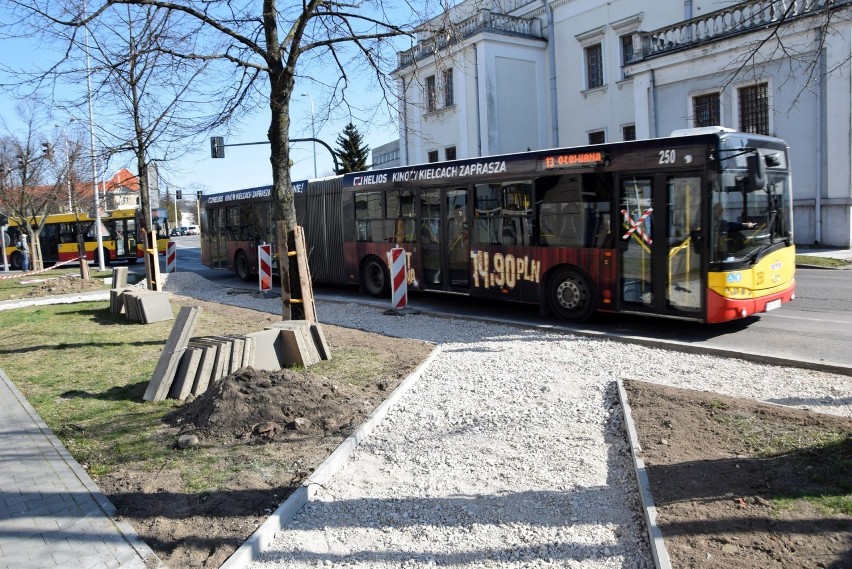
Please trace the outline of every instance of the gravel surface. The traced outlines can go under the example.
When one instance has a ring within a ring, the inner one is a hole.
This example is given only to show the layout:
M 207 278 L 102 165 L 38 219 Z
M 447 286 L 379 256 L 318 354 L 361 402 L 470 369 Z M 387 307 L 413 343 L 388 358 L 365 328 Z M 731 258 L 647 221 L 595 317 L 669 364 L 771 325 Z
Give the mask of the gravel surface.
M 283 529 L 270 548 L 251 568 L 339 566 L 344 567 L 408 567 L 451 564 L 468 567 L 653 567 L 615 387 L 617 378 L 630 378 L 807 408 L 852 417 L 852 377 L 664 350 L 603 340 L 423 315 L 392 316 L 380 308 L 319 301 L 316 306 L 322 322 L 430 341 L 442 345 L 441 353 L 329 485 Z M 263 299 L 249 293 L 227 294 L 223 288 L 191 273 L 168 274 L 165 291 L 272 312 L 280 311 L 280 299 Z

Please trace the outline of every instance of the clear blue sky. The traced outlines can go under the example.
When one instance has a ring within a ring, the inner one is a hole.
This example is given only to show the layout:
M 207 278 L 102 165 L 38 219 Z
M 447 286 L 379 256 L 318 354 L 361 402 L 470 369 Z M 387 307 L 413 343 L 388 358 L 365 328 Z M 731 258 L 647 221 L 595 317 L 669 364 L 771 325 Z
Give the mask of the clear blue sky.
M 163 177 L 172 189 L 176 187 L 188 188 L 195 183 L 203 186 L 206 194 L 271 184 L 271 170 L 268 144 L 226 148 L 226 158 L 213 160 L 210 156 L 209 138 L 181 160 L 168 165 Z M 45 65 L 57 58 L 56 47 L 40 45 L 36 40 L 15 40 L 3 39 L 0 54 L 0 65 L 21 68 L 31 65 Z M 291 138 L 307 138 L 311 136 L 311 99 L 301 95 L 313 86 L 306 81 L 303 88 L 298 84 L 290 106 Z M 226 144 L 265 141 L 269 123 L 268 113 L 264 112 L 235 127 L 231 134 L 211 131 L 210 135 L 224 135 Z M 293 181 L 314 177 L 313 144 L 307 143 L 293 143 L 291 147 L 291 158 L 294 164 L 290 174 Z M 320 125 L 319 119 L 323 93 L 311 93 L 315 106 L 317 137 L 333 148 L 337 147 L 336 140 L 348 121 L 344 118 Z M 382 124 L 371 127 L 356 123 L 370 149 L 398 138 L 398 132 L 387 124 L 387 110 L 380 113 Z M 376 108 L 380 103 L 375 89 L 366 87 L 352 92 L 357 93 L 349 100 L 360 108 Z M 9 128 L 20 128 L 15 109 L 16 101 L 3 95 L 0 99 L 0 116 Z M 333 170 L 333 161 L 328 151 L 321 145 L 316 144 L 316 169 L 319 176 L 330 175 Z M 105 174 L 109 177 L 122 166 L 136 173 L 136 166 L 131 156 L 112 159 Z M 0 83 L 9 82 L 9 76 L 0 68 Z M 64 124 L 68 119 L 58 115 L 55 119 L 57 124 Z M 98 106 L 96 101 L 94 108 L 94 121 L 98 121 Z M 0 7 L 0 19 L 4 19 L 5 8 Z M 55 132 L 46 132 L 45 136 L 55 137 Z M 166 189 L 161 182 L 160 190 L 163 194 Z

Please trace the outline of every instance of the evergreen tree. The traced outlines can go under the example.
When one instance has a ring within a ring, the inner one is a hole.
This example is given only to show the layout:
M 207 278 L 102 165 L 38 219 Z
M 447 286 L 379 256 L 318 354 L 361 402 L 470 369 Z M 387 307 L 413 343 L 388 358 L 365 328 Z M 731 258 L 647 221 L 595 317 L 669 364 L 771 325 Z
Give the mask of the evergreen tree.
M 363 141 L 362 137 L 355 125 L 350 122 L 344 129 L 342 134 L 338 135 L 337 142 L 338 147 L 336 150 L 340 166 L 336 174 L 341 174 L 366 170 L 368 166 L 369 148 Z

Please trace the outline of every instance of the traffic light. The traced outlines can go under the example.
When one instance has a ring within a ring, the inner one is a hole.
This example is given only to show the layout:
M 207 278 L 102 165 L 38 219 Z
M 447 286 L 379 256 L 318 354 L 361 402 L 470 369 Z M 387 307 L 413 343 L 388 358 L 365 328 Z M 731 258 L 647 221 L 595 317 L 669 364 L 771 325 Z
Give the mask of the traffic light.
M 176 190 L 176 200 L 181 200 L 182 198 L 182 191 L 180 190 Z
M 211 158 L 225 158 L 224 143 L 224 137 L 213 136 L 210 138 L 211 150 Z

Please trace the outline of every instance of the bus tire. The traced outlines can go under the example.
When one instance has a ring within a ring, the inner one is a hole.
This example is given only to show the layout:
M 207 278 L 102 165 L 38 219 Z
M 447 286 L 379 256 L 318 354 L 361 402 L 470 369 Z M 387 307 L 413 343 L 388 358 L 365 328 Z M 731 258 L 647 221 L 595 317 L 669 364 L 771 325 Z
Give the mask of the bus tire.
M 19 251 L 14 251 L 9 259 L 10 268 L 13 270 L 21 270 L 23 265 L 23 256 Z
M 551 309 L 561 319 L 574 322 L 583 322 L 589 319 L 595 310 L 593 289 L 588 278 L 579 271 L 571 268 L 563 268 L 555 273 L 551 279 L 548 288 L 548 301 Z
M 251 278 L 251 274 L 249 260 L 247 254 L 241 250 L 236 253 L 234 263 L 235 270 L 239 278 L 245 281 L 249 281 Z
M 378 298 L 385 298 L 390 296 L 390 287 L 389 276 L 386 265 L 378 257 L 372 256 L 366 259 L 361 265 L 360 278 L 363 289 L 372 296 Z

